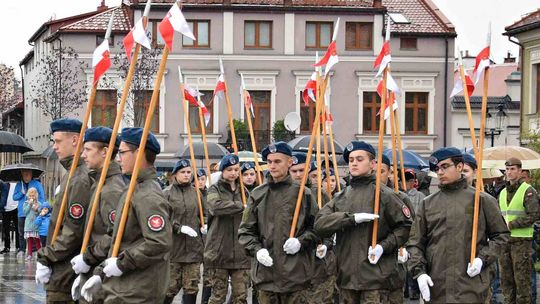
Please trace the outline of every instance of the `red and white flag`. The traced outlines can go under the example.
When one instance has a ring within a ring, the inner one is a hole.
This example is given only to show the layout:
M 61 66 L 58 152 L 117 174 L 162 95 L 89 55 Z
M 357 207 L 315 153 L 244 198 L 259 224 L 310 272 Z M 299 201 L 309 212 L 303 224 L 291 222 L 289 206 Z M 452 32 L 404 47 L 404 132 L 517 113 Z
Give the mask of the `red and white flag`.
M 316 96 L 315 98 L 316 91 L 317 81 L 316 83 L 317 73 L 313 72 L 310 79 L 308 80 L 302 93 L 302 97 L 305 104 L 307 107 L 309 104 L 309 99 L 313 100 L 311 101 L 316 101 Z
M 449 98 L 452 98 L 463 91 L 464 90 L 463 85 L 461 78 L 458 78 L 455 83 L 454 87 L 451 93 Z M 475 86 L 471 78 L 467 75 L 465 77 L 468 94 L 469 98 L 472 95 L 475 88 Z
M 215 100 L 217 96 L 218 100 L 223 100 L 226 89 L 225 81 L 224 79 L 224 75 L 222 74 L 221 73 L 216 84 L 216 86 L 213 93 L 213 98 L 211 99 Z
M 255 117 L 253 105 L 252 99 L 249 92 L 246 90 L 244 90 L 245 94 L 245 102 L 246 104 L 250 109 L 252 116 Z
M 385 120 L 389 118 L 390 116 L 390 109 L 389 105 L 392 105 L 392 110 L 395 110 L 394 111 L 398 109 L 398 104 L 395 99 L 395 94 L 388 94 L 387 97 L 384 112 L 384 118 Z M 399 88 L 390 74 L 388 74 L 387 77 L 387 90 L 389 90 L 395 93 L 400 94 L 400 92 Z M 377 86 L 377 91 L 378 95 L 382 98 L 383 91 L 382 84 L 383 84 L 382 80 L 380 80 Z M 380 116 L 380 111 L 376 114 Z
M 169 49 L 172 50 L 173 40 L 175 31 L 179 32 L 185 36 L 193 40 L 196 40 L 186 20 L 177 3 L 175 3 L 170 9 L 159 25 L 159 31 Z
M 339 59 L 337 53 L 336 41 L 335 40 L 330 43 L 324 56 L 320 61 L 315 64 L 314 63 L 314 67 L 319 67 L 324 65 L 325 66 L 325 70 L 324 75 L 326 76 L 333 66 L 339 62 Z
M 381 75 L 384 70 L 391 61 L 392 60 L 391 56 L 390 43 L 389 41 L 384 42 L 384 43 L 380 52 L 374 63 L 374 68 L 378 68 L 378 71 L 375 77 L 377 77 Z
M 204 95 L 197 90 L 186 85 L 184 85 L 184 98 L 193 106 L 201 108 L 203 115 L 205 119 L 205 125 L 209 125 L 208 124 L 210 120 L 210 114 L 204 103 L 200 100 L 200 97 Z
M 110 68 L 111 64 L 109 48 L 109 43 L 108 39 L 104 39 L 104 41 L 97 47 L 93 53 L 92 62 L 92 66 L 94 69 L 94 76 L 93 85 L 96 85 L 100 77 Z
M 476 59 L 475 67 L 473 72 L 475 80 L 474 79 L 474 84 L 477 84 L 486 68 L 489 68 L 490 64 L 490 58 L 489 60 L 490 52 L 490 46 L 486 46 L 477 56 Z
M 135 25 L 125 38 L 124 38 L 123 42 L 127 57 L 128 61 L 131 61 L 131 53 L 135 42 L 143 46 L 148 49 L 151 49 L 150 41 L 146 34 L 143 24 L 143 19 L 141 18 Z

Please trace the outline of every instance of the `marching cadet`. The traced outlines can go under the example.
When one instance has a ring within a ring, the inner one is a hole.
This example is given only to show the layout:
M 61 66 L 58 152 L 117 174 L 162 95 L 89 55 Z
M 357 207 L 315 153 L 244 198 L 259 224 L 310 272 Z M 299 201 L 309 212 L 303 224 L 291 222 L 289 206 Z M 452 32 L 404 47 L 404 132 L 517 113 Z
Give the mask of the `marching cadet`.
M 55 196 L 55 205 L 51 216 L 47 240 L 47 245 L 38 251 L 36 274 L 36 282 L 45 284 L 46 296 L 46 303 L 73 303 L 70 289 L 76 277 L 71 268 L 70 260 L 80 252 L 83 238 L 86 212 L 90 203 L 92 181 L 88 174 L 88 170 L 80 158 L 75 172 L 70 181 L 65 212 L 62 219 L 61 229 L 54 244 L 52 244 L 54 231 L 58 218 L 61 204 L 66 188 L 68 173 L 63 176 L 58 192 Z M 69 172 L 73 161 L 82 125 L 81 121 L 74 119 L 60 119 L 52 122 L 50 126 L 54 143 L 53 147 L 63 167 Z
M 439 190 L 424 199 L 419 206 L 407 248 L 410 254 L 408 268 L 411 274 L 417 281 L 423 300 L 435 303 L 484 303 L 489 290 L 491 266 L 496 260 L 498 254 L 508 241 L 509 233 L 495 199 L 486 193 L 479 193 L 481 197 L 478 224 L 477 256 L 471 266 L 469 262 L 470 258 L 475 189 L 469 186 L 462 175 L 463 159 L 462 153 L 457 148 L 449 147 L 440 149 L 431 154 L 429 161 L 431 170 L 437 174 L 439 179 Z
M 301 183 L 304 173 L 304 171 L 306 167 L 306 153 L 300 152 L 293 152 L 292 155 L 292 159 L 293 163 L 291 167 L 289 169 L 289 173 L 294 181 Z M 309 177 L 306 182 L 306 186 L 310 188 L 311 182 L 310 178 Z M 315 184 L 317 184 L 316 181 Z M 309 166 L 308 169 L 309 171 Z
M 211 275 L 212 294 L 209 301 L 210 304 L 221 304 L 225 302 L 227 296 L 229 276 L 232 284 L 232 303 L 247 303 L 247 296 L 249 285 L 249 261 L 238 241 L 238 229 L 240 225 L 244 208 L 240 191 L 244 191 L 248 196 L 247 189 L 241 189 L 239 181 L 240 175 L 239 157 L 231 153 L 223 157 L 220 163 L 221 179 L 209 188 L 207 199 L 209 216 L 208 232 L 204 254 L 204 265 L 209 268 Z
M 322 170 L 322 187 L 325 191 L 327 188 L 327 183 L 331 183 L 330 184 L 331 193 L 327 194 L 331 197 L 333 197 L 337 192 L 337 183 L 334 171 L 331 167 L 329 170 L 329 174 L 327 174 L 326 170 Z
M 538 202 L 537 192 L 534 188 L 521 179 L 522 164 L 519 159 L 513 157 L 506 160 L 506 188 L 502 190 L 499 196 L 499 205 L 510 233 L 509 243 L 503 249 L 502 254 L 499 259 L 501 285 L 505 303 L 531 303 L 532 299 L 531 280 L 531 273 L 533 270 L 533 225 L 540 215 L 540 206 Z
M 376 165 L 374 147 L 362 141 L 354 141 L 349 144 L 344 152 L 343 157 L 349 166 L 350 178 L 350 184 L 320 210 L 315 223 L 315 231 L 324 238 L 336 233 L 336 242 L 335 249 L 338 270 L 337 283 L 340 289 L 341 303 L 388 303 L 388 290 L 394 286 L 393 280 L 396 269 L 396 253 L 408 238 L 410 227 L 412 223 L 410 210 L 390 188 L 382 186 L 380 192 L 380 216 L 373 213 L 373 205 L 376 187 L 376 176 L 372 173 Z M 372 234 L 372 220 L 379 219 L 377 244 L 374 248 L 370 247 Z
M 317 184 L 317 167 L 318 165 L 316 161 L 311 161 L 308 172 L 309 182 L 312 184 Z
M 90 172 L 89 174 L 95 182 L 91 187 L 92 195 L 90 202 L 93 202 L 97 185 L 101 174 L 106 174 L 105 184 L 103 186 L 99 195 L 98 207 L 94 221 L 88 245 L 84 254 L 79 254 L 71 260 L 72 267 L 74 272 L 79 275 L 75 280 L 72 289 L 72 295 L 74 300 L 79 300 L 80 296 L 80 289 L 91 275 L 94 268 L 106 259 L 110 247 L 111 235 L 114 223 L 116 208 L 122 194 L 126 187 L 119 164 L 114 160 L 117 154 L 118 148 L 118 139 L 116 145 L 112 149 L 111 162 L 106 173 L 102 172 L 106 157 L 112 132 L 111 128 L 103 127 L 96 127 L 88 129 L 84 135 L 84 144 L 83 151 L 81 156 Z M 99 293 L 92 299 L 94 303 L 103 303 L 103 295 Z M 89 216 L 86 219 L 86 228 L 88 225 Z M 80 299 L 80 303 L 85 303 L 84 299 Z
M 205 223 L 204 227 L 202 227 L 201 232 L 203 235 L 203 243 L 205 243 L 206 236 L 207 230 L 207 225 L 208 213 L 206 199 L 208 191 L 207 183 L 209 176 L 204 168 L 197 169 L 197 174 L 199 189 L 201 196 L 203 207 Z M 209 299 L 211 295 L 211 287 L 209 275 L 208 268 L 203 266 L 203 272 L 202 277 L 203 281 L 202 298 L 201 303 L 207 304 Z
M 244 187 L 250 192 L 255 188 L 257 187 L 256 180 L 256 173 L 255 164 L 252 162 L 246 162 L 242 164 L 241 169 L 242 179 Z
M 477 168 L 478 168 L 476 160 L 473 155 L 472 155 L 468 153 L 463 153 L 463 158 L 464 162 L 462 173 L 466 179 L 468 185 L 473 186 L 474 186 L 474 181 L 476 177 Z
M 244 247 L 249 256 L 254 257 L 252 261 L 251 272 L 252 279 L 257 290 L 259 303 L 266 304 L 271 303 L 292 304 L 308 302 L 306 293 L 312 277 L 315 245 L 321 241 L 313 231 L 313 224 L 317 210 L 314 200 L 309 189 L 305 189 L 294 237 L 289 239 L 289 234 L 298 195 L 301 186 L 293 181 L 289 173 L 289 168 L 293 165 L 292 150 L 290 146 L 283 142 L 278 142 L 264 148 L 262 152 L 263 159 L 268 162 L 269 174 L 267 182 L 252 191 L 239 230 L 239 241 Z
M 190 160 L 180 159 L 176 164 L 172 172 L 173 176 L 173 183 L 164 192 L 164 196 L 170 204 L 172 209 L 171 217 L 173 228 L 173 246 L 171 252 L 171 258 L 170 269 L 171 279 L 169 283 L 169 288 L 164 303 L 171 303 L 180 290 L 183 288 L 182 304 L 195 304 L 197 296 L 200 277 L 200 266 L 203 260 L 203 255 L 204 247 L 202 235 L 197 232 L 201 228 L 200 213 L 197 198 L 196 189 L 192 186 L 191 181 L 193 177 Z
M 198 170 L 197 168 L 196 176 L 198 180 L 199 190 L 205 199 L 206 197 L 208 188 L 207 185 L 208 176 L 205 169 L 199 168 Z
M 172 246 L 172 229 L 169 217 L 171 211 L 168 203 L 165 199 L 157 179 L 156 169 L 154 165 L 156 157 L 160 152 L 160 146 L 155 136 L 149 132 L 143 158 L 140 163 L 140 169 L 132 199 L 121 243 L 118 257 L 109 257 L 99 267 L 105 276 L 102 281 L 101 273 L 91 277 L 81 289 L 81 293 L 86 299 L 88 294 L 93 294 L 101 287 L 104 293 L 104 303 L 163 303 L 169 283 L 169 252 Z M 129 177 L 135 169 L 136 159 L 143 132 L 143 128 L 124 128 L 121 133 L 121 140 L 118 153 L 123 174 Z M 127 192 L 125 190 L 120 199 L 115 218 L 112 242 L 114 244 L 122 215 Z M 113 248 L 108 252 L 111 256 Z

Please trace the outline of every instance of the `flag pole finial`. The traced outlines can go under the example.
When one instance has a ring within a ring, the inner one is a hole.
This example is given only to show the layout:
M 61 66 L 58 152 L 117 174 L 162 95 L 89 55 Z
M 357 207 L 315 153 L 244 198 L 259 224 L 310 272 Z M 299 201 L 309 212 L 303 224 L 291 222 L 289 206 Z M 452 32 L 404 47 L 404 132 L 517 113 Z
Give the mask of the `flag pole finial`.
M 489 21 L 488 25 L 487 40 L 487 46 L 491 46 L 491 21 Z
M 339 28 L 340 19 L 339 16 L 336 22 L 336 25 L 335 25 L 333 34 L 332 41 L 336 41 L 337 37 L 337 35 Z
M 143 17 L 148 17 L 149 15 L 151 4 L 151 0 L 147 0 L 146 5 L 144 11 Z
M 315 58 L 315 63 L 318 63 L 319 61 L 319 53 L 320 52 L 316 51 Z M 317 67 L 315 67 L 315 71 L 318 72 L 322 71 L 321 70 L 321 67 L 319 66 Z
M 109 40 L 108 39 L 110 38 L 112 30 L 114 17 L 114 11 L 112 11 L 109 21 L 105 36 L 105 39 Z
M 387 15 L 387 23 L 386 28 L 385 41 L 389 41 L 390 40 L 391 24 L 391 19 L 389 15 Z
M 220 73 L 223 74 L 224 74 L 224 70 L 223 61 L 220 55 L 219 59 L 220 69 Z
M 463 66 L 463 63 L 461 51 L 458 45 L 455 47 L 457 48 L 458 58 L 458 64 L 459 66 Z
M 184 83 L 184 81 L 180 65 L 178 65 L 179 83 L 180 82 L 181 84 Z

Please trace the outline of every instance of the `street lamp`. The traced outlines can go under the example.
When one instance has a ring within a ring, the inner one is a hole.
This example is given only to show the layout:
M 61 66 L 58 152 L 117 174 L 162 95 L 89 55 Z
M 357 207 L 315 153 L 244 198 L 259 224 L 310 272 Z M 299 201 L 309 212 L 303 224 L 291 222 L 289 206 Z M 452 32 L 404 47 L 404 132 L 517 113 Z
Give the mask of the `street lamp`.
M 491 137 L 491 147 L 495 146 L 494 145 L 494 140 L 496 135 L 500 135 L 506 127 L 507 120 L 507 116 L 508 116 L 504 110 L 504 104 L 500 103 L 497 106 L 497 112 L 494 117 L 489 113 L 489 109 L 487 109 L 487 121 L 486 123 L 488 127 L 484 134 L 486 137 L 489 136 Z

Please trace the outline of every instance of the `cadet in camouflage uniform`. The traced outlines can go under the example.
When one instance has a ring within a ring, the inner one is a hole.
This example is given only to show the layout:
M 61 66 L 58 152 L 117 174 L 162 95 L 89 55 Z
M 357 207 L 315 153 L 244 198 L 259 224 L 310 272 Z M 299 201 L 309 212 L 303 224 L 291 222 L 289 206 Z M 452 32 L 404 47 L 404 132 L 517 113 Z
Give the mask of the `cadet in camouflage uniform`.
M 205 244 L 206 240 L 208 216 L 207 204 L 206 199 L 208 191 L 207 182 L 209 177 L 205 169 L 199 168 L 197 171 L 197 176 L 199 185 L 199 189 L 202 196 L 202 201 L 204 214 L 205 224 L 201 231 L 203 235 L 203 244 Z M 203 286 L 201 304 L 207 304 L 209 299 L 211 295 L 211 290 L 210 273 L 207 266 L 206 268 L 203 263 L 203 275 L 202 273 Z
M 244 208 L 240 191 L 245 191 L 246 195 L 249 195 L 246 189 L 241 189 L 239 181 L 240 175 L 239 157 L 231 153 L 223 157 L 220 163 L 221 179 L 209 188 L 207 199 L 209 218 L 209 228 L 204 255 L 204 263 L 211 271 L 212 294 L 209 301 L 210 304 L 221 304 L 225 302 L 227 296 L 229 276 L 232 284 L 232 304 L 247 303 L 247 296 L 249 285 L 249 261 L 238 241 L 238 229 L 240 225 Z
M 156 156 L 160 151 L 160 146 L 153 134 L 149 133 L 138 177 L 121 243 L 118 257 L 109 257 L 100 265 L 104 279 L 99 275 L 92 276 L 81 289 L 81 294 L 86 298 L 85 293 L 92 293 L 102 287 L 105 295 L 104 303 L 163 303 L 169 283 L 169 270 L 170 252 L 172 245 L 172 227 L 169 215 L 171 211 L 169 204 L 164 197 L 158 181 L 154 164 Z M 143 132 L 143 128 L 123 128 L 121 135 L 121 141 L 119 151 L 122 173 L 129 176 L 133 172 L 139 147 Z M 126 190 L 120 199 L 114 224 L 112 245 L 115 241 L 127 193 Z M 113 248 L 108 252 L 111 256 Z
M 411 274 L 418 282 L 422 298 L 433 303 L 482 303 L 486 300 L 493 270 L 491 266 L 496 260 L 498 254 L 508 240 L 509 232 L 494 199 L 486 193 L 481 193 L 478 227 L 477 256 L 470 265 L 471 242 L 475 189 L 469 186 L 461 173 L 463 166 L 463 156 L 457 148 L 443 148 L 434 152 L 430 159 L 430 169 L 437 174 L 440 182 L 438 191 L 425 198 L 419 206 L 407 248 L 410 254 L 408 268 Z
M 200 279 L 200 267 L 203 260 L 203 255 L 204 247 L 202 235 L 199 231 L 201 229 L 200 212 L 197 199 L 196 189 L 192 186 L 191 181 L 193 177 L 190 160 L 181 159 L 176 164 L 172 172 L 173 176 L 173 183 L 164 192 L 164 196 L 170 204 L 172 209 L 171 217 L 173 228 L 173 246 L 171 252 L 171 257 L 170 270 L 171 278 L 169 287 L 164 303 L 171 303 L 180 290 L 183 288 L 182 304 L 195 304 L 198 291 L 198 286 Z
M 255 188 L 258 186 L 256 182 L 256 175 L 255 164 L 252 162 L 246 162 L 242 164 L 241 169 L 242 178 L 244 186 L 250 192 Z
M 313 272 L 313 261 L 315 257 L 315 247 L 320 241 L 319 237 L 313 232 L 313 223 L 318 209 L 309 189 L 305 189 L 294 237 L 289 239 L 290 229 L 300 187 L 298 183 L 294 182 L 289 174 L 289 167 L 293 164 L 291 147 L 283 142 L 278 142 L 267 147 L 262 151 L 263 159 L 268 162 L 269 175 L 266 183 L 256 188 L 252 192 L 239 229 L 239 241 L 244 247 L 249 256 L 253 257 L 251 268 L 251 276 L 258 293 L 259 303 L 266 304 L 272 303 L 291 304 L 297 304 L 308 303 L 306 292 L 309 287 Z
M 92 181 L 88 174 L 88 170 L 80 158 L 75 172 L 70 181 L 65 212 L 62 219 L 62 226 L 55 243 L 51 244 L 53 240 L 52 236 L 59 216 L 60 206 L 63 198 L 68 176 L 66 172 L 61 181 L 59 191 L 55 196 L 55 203 L 51 217 L 47 239 L 47 245 L 38 251 L 36 275 L 36 282 L 45 284 L 46 298 L 46 303 L 73 303 L 70 289 L 76 277 L 71 268 L 70 260 L 80 252 L 83 238 L 85 217 L 90 201 Z M 71 119 L 60 119 L 52 122 L 50 126 L 54 142 L 53 147 L 59 158 L 61 164 L 68 172 L 71 167 L 82 124 L 79 120 Z
M 538 220 L 540 215 L 540 207 L 536 190 L 528 184 L 521 180 L 521 171 L 522 164 L 520 160 L 516 158 L 509 158 L 506 163 L 506 177 L 507 181 L 506 186 L 499 195 L 499 205 L 511 234 L 508 244 L 504 248 L 503 252 L 499 260 L 501 285 L 505 303 L 531 303 L 532 299 L 531 280 L 531 273 L 533 270 L 533 258 L 534 251 L 532 246 L 533 240 L 533 223 Z
M 99 195 L 98 207 L 95 219 L 93 225 L 88 246 L 84 254 L 80 254 L 74 257 L 71 262 L 74 273 L 79 274 L 74 283 L 72 289 L 72 295 L 74 300 L 79 300 L 80 303 L 87 303 L 84 299 L 80 299 L 80 289 L 91 275 L 95 267 L 107 258 L 115 216 L 117 205 L 120 198 L 126 187 L 119 164 L 114 160 L 116 156 L 118 148 L 118 142 L 113 148 L 113 152 L 111 162 L 107 172 L 105 182 Z M 92 196 L 90 202 L 94 202 L 95 192 L 104 165 L 108 147 L 112 132 L 111 128 L 103 127 L 89 128 L 85 133 L 83 152 L 81 156 L 84 160 L 87 167 L 90 171 L 89 174 L 95 182 L 92 186 Z M 103 294 L 98 293 L 92 302 L 95 303 L 103 303 Z M 86 219 L 86 228 L 88 225 L 89 216 Z
M 372 173 L 376 165 L 375 159 L 375 150 L 371 145 L 361 141 L 353 141 L 347 147 L 343 155 L 345 161 L 349 164 L 350 184 L 327 204 L 323 208 L 319 213 L 315 225 L 315 230 L 320 236 L 327 237 L 336 233 L 336 241 L 335 250 L 338 268 L 337 283 L 340 289 L 341 303 L 387 303 L 389 290 L 395 288 L 396 256 L 397 250 L 408 240 L 409 230 L 412 223 L 410 210 L 390 188 L 382 186 L 380 191 L 380 216 L 373 214 L 373 204 L 375 193 L 375 177 Z M 375 218 L 379 218 L 378 244 L 374 248 L 370 247 L 372 234 L 372 222 Z

